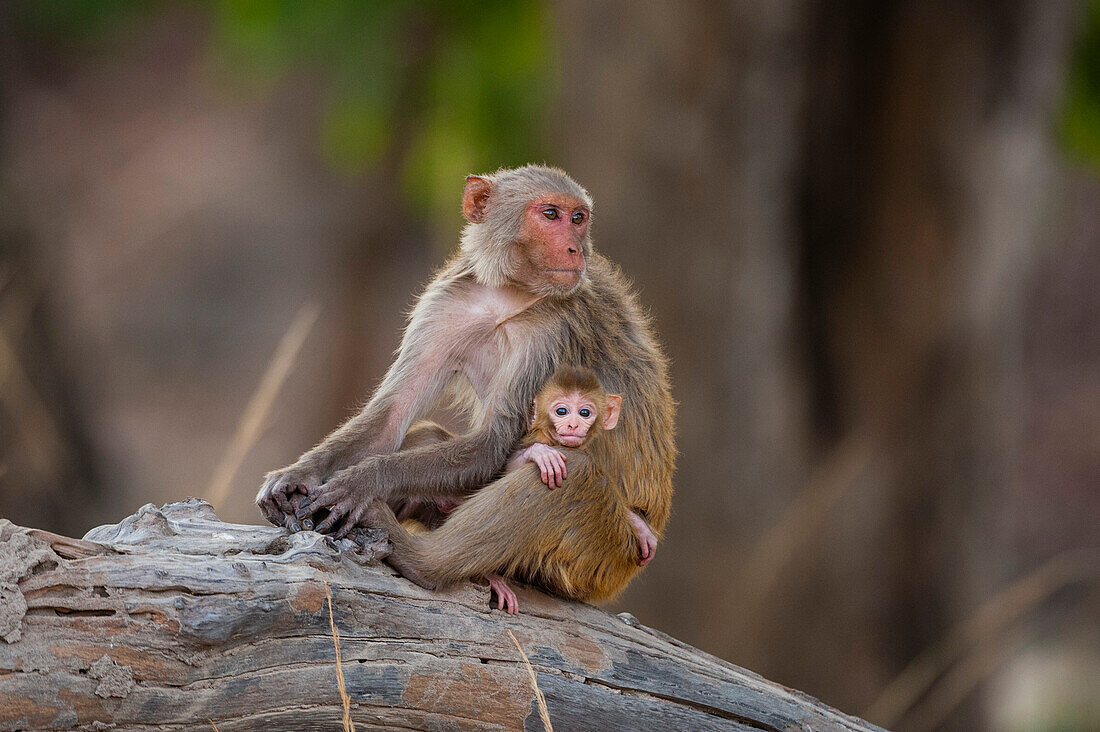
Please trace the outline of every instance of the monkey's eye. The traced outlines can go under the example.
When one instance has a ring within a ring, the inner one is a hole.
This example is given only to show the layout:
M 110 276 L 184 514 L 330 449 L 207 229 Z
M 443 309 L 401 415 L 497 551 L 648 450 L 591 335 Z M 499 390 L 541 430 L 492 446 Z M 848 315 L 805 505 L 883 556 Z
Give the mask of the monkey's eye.
M 591 416 L 591 410 L 587 408 L 583 408 L 578 411 L 580 416 L 586 419 Z
M 585 216 L 583 212 L 577 212 L 572 215 L 571 220 L 574 225 L 579 225 L 584 222 Z
M 564 407 L 558 407 L 555 411 L 556 414 L 560 416 L 564 416 L 566 415 L 568 410 Z
M 550 220 L 555 220 L 559 218 L 559 214 L 556 208 L 548 208 L 543 211 L 543 215 Z

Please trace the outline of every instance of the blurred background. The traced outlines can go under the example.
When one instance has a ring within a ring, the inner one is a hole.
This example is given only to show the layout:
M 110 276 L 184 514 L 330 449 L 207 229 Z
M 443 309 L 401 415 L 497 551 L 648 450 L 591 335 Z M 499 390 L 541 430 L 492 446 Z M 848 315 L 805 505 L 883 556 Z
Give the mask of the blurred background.
M 251 501 L 265 471 L 287 464 L 357 409 L 386 369 L 413 298 L 457 243 L 463 175 L 539 160 L 565 167 L 596 199 L 595 244 L 631 276 L 671 358 L 681 447 L 673 521 L 654 562 L 613 606 L 699 647 L 873 721 L 900 729 L 1100 730 L 1100 1 L 776 0 L 760 3 L 273 1 L 104 2 L 9 0 L 0 4 L 0 514 L 18 523 L 76 536 L 151 503 L 206 496 L 226 521 L 262 522 Z

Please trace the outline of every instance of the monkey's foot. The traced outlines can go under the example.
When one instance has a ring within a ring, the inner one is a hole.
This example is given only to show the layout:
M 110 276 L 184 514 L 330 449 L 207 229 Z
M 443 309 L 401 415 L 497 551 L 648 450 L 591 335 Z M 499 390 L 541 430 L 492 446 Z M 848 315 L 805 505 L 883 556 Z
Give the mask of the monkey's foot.
M 491 589 L 497 596 L 497 608 L 504 611 L 509 614 L 518 615 L 518 601 L 516 596 L 503 577 L 498 574 L 492 573 L 485 576 L 489 583 Z M 493 601 L 490 598 L 490 607 Z

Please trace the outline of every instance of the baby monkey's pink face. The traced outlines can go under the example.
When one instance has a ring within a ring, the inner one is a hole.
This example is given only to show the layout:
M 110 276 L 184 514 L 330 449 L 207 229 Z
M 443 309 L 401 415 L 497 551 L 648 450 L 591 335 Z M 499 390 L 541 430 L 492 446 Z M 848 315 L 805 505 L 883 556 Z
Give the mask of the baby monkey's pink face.
M 568 447 L 576 447 L 582 444 L 599 415 L 597 404 L 587 393 L 575 392 L 560 395 L 548 404 L 548 416 L 555 429 L 559 444 Z

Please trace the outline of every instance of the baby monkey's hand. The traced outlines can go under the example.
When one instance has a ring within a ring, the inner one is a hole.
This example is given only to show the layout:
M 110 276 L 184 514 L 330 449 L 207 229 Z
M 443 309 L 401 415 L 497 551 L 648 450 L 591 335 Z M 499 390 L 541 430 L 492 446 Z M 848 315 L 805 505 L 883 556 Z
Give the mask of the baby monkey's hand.
M 527 461 L 536 463 L 540 470 L 542 481 L 551 489 L 561 486 L 566 476 L 566 456 L 561 452 L 542 443 L 535 443 L 524 450 L 524 457 Z

